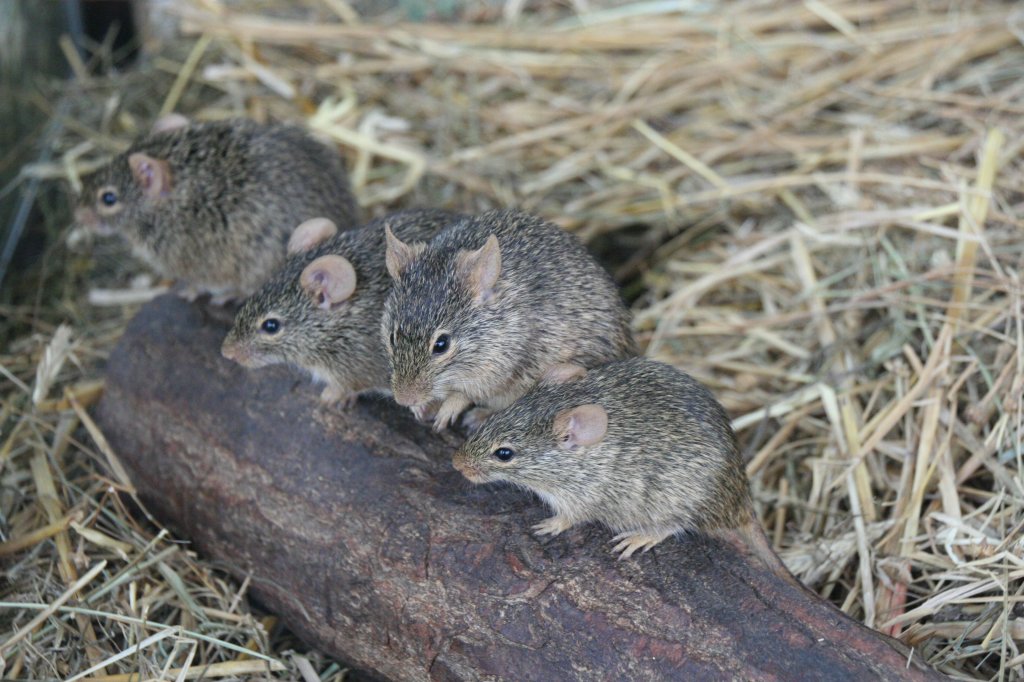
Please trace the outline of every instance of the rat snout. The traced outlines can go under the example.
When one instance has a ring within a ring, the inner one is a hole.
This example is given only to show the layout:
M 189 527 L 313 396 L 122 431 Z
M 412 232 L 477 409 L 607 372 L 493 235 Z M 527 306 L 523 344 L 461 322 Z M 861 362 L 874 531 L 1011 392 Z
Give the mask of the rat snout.
M 79 229 L 92 234 L 103 237 L 112 235 L 116 233 L 116 229 L 108 223 L 104 221 L 94 208 L 87 206 L 80 206 L 74 210 L 74 225 Z
M 479 483 L 483 481 L 484 476 L 482 471 L 477 467 L 472 464 L 469 457 L 460 450 L 454 454 L 452 461 L 454 468 L 460 472 L 465 478 L 474 483 Z
M 466 470 L 471 468 L 469 465 L 468 459 L 460 449 L 454 455 L 452 459 L 452 464 L 454 468 L 464 475 L 466 474 Z
M 94 230 L 99 229 L 101 222 L 99 216 L 95 210 L 90 207 L 84 206 L 79 206 L 74 212 L 74 219 L 76 224 L 83 228 Z
M 245 366 L 250 359 L 249 355 L 241 344 L 236 343 L 229 340 L 225 340 L 222 345 L 221 352 L 222 356 L 227 359 L 238 363 Z
M 407 386 L 395 387 L 393 391 L 394 397 L 396 401 L 400 405 L 413 408 L 421 405 L 425 403 L 429 400 L 429 396 L 424 395 L 422 392 Z
M 271 352 L 270 353 L 256 345 L 247 341 L 231 340 L 225 339 L 220 350 L 223 357 L 249 369 L 257 369 L 278 363 L 283 360 Z

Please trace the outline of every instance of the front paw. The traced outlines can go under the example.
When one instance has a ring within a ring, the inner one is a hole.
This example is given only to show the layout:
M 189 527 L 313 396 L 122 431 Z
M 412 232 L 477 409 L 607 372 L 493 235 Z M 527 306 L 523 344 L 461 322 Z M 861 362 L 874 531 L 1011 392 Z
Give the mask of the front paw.
M 453 423 L 458 417 L 470 404 L 468 400 L 460 396 L 449 396 L 440 406 L 435 417 L 433 427 L 435 431 L 442 431 Z
M 190 303 L 194 303 L 198 298 L 204 294 L 204 291 L 192 285 L 183 285 L 177 287 L 173 290 L 176 295 Z
M 237 300 L 240 300 L 245 297 L 237 292 L 231 291 L 221 293 L 211 294 L 210 305 L 223 307 Z
M 320 395 L 320 401 L 322 405 L 328 406 L 337 405 L 344 409 L 351 408 L 355 403 L 358 397 L 358 392 L 346 392 L 340 386 L 328 385 L 322 391 Z
M 436 401 L 429 402 L 414 406 L 409 408 L 418 422 L 424 424 L 433 422 L 437 414 L 440 403 Z

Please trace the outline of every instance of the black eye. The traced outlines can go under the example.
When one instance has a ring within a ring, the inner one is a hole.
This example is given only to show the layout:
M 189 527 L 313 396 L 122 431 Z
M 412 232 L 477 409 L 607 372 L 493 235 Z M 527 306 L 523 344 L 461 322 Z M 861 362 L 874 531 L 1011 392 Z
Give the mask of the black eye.
M 397 335 L 396 330 L 392 329 L 390 336 L 390 342 L 392 347 L 394 348 L 397 344 Z
M 508 462 L 515 456 L 515 452 L 511 449 L 506 447 L 500 447 L 493 452 L 493 456 L 500 461 L 504 462 Z
M 435 355 L 443 354 L 449 349 L 450 341 L 450 336 L 447 334 L 440 334 L 434 342 L 432 349 L 432 353 Z
M 277 333 L 280 328 L 280 321 L 274 318 L 269 318 L 264 320 L 260 327 L 262 332 L 273 335 Z
M 116 204 L 118 200 L 117 194 L 112 191 L 105 191 L 100 198 L 103 204 L 107 206 L 112 206 Z

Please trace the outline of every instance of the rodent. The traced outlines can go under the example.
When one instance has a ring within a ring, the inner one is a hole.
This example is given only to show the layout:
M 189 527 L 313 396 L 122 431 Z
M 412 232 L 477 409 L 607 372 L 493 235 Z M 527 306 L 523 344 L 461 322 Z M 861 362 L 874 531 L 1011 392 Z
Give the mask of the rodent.
M 320 399 L 326 403 L 351 403 L 360 392 L 390 392 L 388 362 L 380 338 L 381 309 L 392 284 L 385 267 L 384 225 L 406 239 L 426 240 L 462 215 L 440 210 L 409 210 L 390 215 L 357 229 L 339 233 L 332 222 L 322 218 L 307 221 L 294 230 L 289 243 L 290 258 L 240 308 L 222 346 L 222 355 L 249 368 L 287 362 L 309 371 L 315 379 L 326 384 Z
M 395 282 L 384 308 L 382 331 L 392 369 L 392 389 L 396 401 L 417 410 L 430 402 L 441 401 L 433 423 L 438 431 L 452 422 L 471 404 L 490 409 L 504 408 L 526 392 L 550 366 L 567 363 L 590 367 L 637 354 L 630 316 L 613 281 L 575 236 L 542 219 L 518 210 L 498 210 L 467 218 L 449 226 L 428 243 L 407 244 L 393 234 L 387 236 L 387 267 Z
M 673 534 L 690 531 L 736 538 L 782 577 L 795 581 L 772 550 L 755 516 L 742 461 L 727 414 L 708 389 L 682 371 L 668 365 L 643 358 L 634 358 L 587 370 L 570 366 L 555 367 L 526 396 L 487 419 L 453 456 L 453 465 L 474 484 L 502 480 L 533 491 L 553 509 L 555 515 L 534 526 L 535 533 L 556 535 L 579 523 L 600 521 L 616 532 L 614 551 L 626 559 L 639 550 L 648 550 Z
M 209 291 L 218 303 L 250 294 L 285 260 L 285 244 L 294 225 L 321 215 L 346 228 L 356 226 L 356 206 L 350 190 L 343 157 L 293 124 L 262 124 L 242 119 L 194 123 L 177 114 L 159 120 L 151 131 L 101 169 L 83 179 L 83 190 L 74 216 L 79 226 L 100 234 L 122 234 L 138 255 L 163 276 L 181 281 L 189 298 Z

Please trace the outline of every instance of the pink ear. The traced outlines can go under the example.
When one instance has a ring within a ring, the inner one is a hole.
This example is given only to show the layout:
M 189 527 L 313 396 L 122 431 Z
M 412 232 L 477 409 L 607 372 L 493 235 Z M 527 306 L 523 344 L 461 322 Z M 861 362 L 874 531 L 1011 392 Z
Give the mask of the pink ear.
M 402 274 L 415 260 L 423 249 L 423 244 L 410 245 L 403 242 L 393 233 L 389 225 L 385 225 L 386 245 L 386 266 L 389 273 L 394 280 L 399 280 Z
M 495 235 L 491 234 L 481 248 L 474 251 L 462 251 L 458 254 L 457 261 L 459 272 L 465 279 L 478 302 L 487 301 L 493 294 L 493 290 L 501 271 L 501 257 L 499 243 Z
M 169 193 L 172 186 L 171 168 L 166 160 L 157 159 L 140 152 L 130 154 L 128 160 L 134 179 L 147 197 L 158 198 Z
M 288 255 L 292 255 L 310 250 L 317 245 L 333 236 L 337 233 L 337 227 L 333 221 L 323 217 L 308 220 L 302 223 L 295 228 L 288 242 L 287 251 Z
M 340 256 L 334 255 L 326 255 L 318 258 L 311 262 L 303 271 L 300 276 L 300 284 L 306 292 L 313 296 L 319 307 L 326 310 L 350 298 L 356 287 L 356 274 L 354 268 L 348 260 Z
M 157 133 L 166 132 L 187 126 L 190 122 L 188 118 L 178 113 L 171 113 L 160 117 L 152 124 L 151 133 Z
M 571 450 L 578 446 L 594 445 L 604 439 L 607 431 L 607 414 L 602 406 L 595 404 L 589 404 L 576 407 L 559 413 L 555 418 L 553 426 L 554 434 L 562 448 Z
M 540 378 L 539 383 L 546 385 L 553 385 L 565 383 L 581 379 L 585 377 L 587 373 L 587 369 L 580 365 L 571 363 L 563 363 L 550 366 Z

